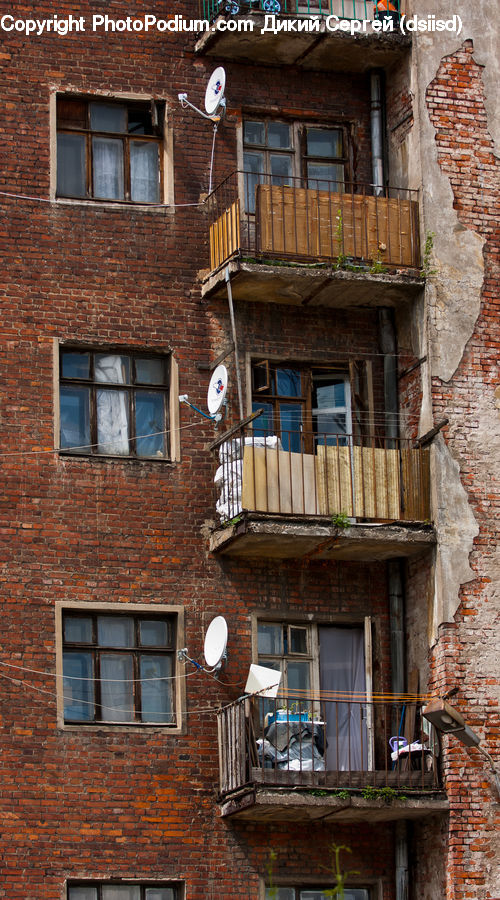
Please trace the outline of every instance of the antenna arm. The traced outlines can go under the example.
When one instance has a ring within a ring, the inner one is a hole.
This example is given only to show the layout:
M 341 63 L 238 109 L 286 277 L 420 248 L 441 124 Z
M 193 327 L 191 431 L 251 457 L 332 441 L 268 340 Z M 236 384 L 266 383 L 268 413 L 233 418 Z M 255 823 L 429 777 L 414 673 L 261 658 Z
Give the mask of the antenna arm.
M 179 93 L 178 96 L 179 101 L 181 104 L 182 108 L 190 107 L 204 118 L 216 124 L 220 123 L 222 116 L 211 116 L 205 113 L 188 100 L 186 93 Z M 225 109 L 225 99 L 223 99 L 221 103 L 221 108 Z

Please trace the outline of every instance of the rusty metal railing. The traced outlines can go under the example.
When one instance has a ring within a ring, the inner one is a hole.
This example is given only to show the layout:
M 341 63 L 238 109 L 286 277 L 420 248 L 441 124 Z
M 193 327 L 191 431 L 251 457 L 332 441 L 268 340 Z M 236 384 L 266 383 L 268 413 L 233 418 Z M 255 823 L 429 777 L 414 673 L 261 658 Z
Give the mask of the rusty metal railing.
M 368 701 L 360 699 L 321 699 L 312 695 L 296 698 L 279 696 L 271 700 L 258 696 L 242 698 L 218 711 L 220 762 L 220 789 L 222 794 L 241 789 L 245 785 L 259 783 L 280 787 L 315 786 L 358 789 L 388 787 L 418 792 L 439 788 L 439 776 L 436 757 L 437 747 L 434 736 L 422 731 L 417 704 L 413 701 Z M 412 735 L 404 735 L 406 721 L 414 723 Z
M 216 510 L 223 525 L 239 515 L 243 510 L 289 516 L 322 516 L 361 520 L 422 522 L 430 520 L 430 493 L 429 448 L 414 448 L 409 440 L 392 438 L 362 439 L 351 435 L 281 430 L 279 434 L 273 434 L 258 427 L 244 426 L 235 430 L 231 438 L 215 444 L 216 466 L 214 481 Z
M 313 16 L 323 18 L 333 15 L 340 19 L 357 20 L 371 20 L 375 18 L 380 18 L 384 15 L 389 15 L 394 22 L 398 21 L 402 9 L 401 0 L 394 0 L 389 4 L 384 0 L 377 2 L 373 0 L 199 0 L 199 16 L 212 22 L 219 16 L 227 16 L 246 15 L 252 12 L 272 13 L 282 16 L 291 15 L 303 17 Z
M 366 184 L 309 179 L 306 186 L 300 178 L 271 176 L 252 172 L 239 171 L 233 173 L 214 190 L 208 199 L 209 219 L 210 267 L 213 272 L 233 255 L 293 261 L 334 261 L 340 266 L 357 266 L 379 273 L 396 268 L 410 269 L 420 267 L 420 258 L 417 191 L 391 187 L 379 188 Z

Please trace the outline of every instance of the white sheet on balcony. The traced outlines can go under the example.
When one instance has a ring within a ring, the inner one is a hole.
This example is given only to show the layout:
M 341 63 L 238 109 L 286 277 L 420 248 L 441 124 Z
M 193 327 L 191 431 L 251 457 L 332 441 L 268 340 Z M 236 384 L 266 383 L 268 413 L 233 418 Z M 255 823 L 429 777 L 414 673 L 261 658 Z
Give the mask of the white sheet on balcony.
M 214 481 L 219 491 L 219 495 L 216 505 L 216 509 L 222 521 L 234 518 L 243 508 L 242 500 L 243 486 L 243 465 L 244 447 L 251 447 L 258 448 L 264 453 L 264 448 L 275 451 L 281 449 L 281 441 L 277 436 L 272 435 L 265 437 L 258 437 L 234 438 L 223 443 L 219 449 L 219 458 L 220 464 L 214 476 Z

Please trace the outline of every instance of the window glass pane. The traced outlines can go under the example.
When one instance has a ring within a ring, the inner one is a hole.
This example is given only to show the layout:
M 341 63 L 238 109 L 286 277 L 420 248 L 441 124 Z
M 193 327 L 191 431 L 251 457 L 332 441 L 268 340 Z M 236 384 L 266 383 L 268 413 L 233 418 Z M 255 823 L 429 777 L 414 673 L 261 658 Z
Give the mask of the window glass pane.
M 165 363 L 163 359 L 139 358 L 135 358 L 136 378 L 136 383 L 158 385 L 165 384 Z
M 127 392 L 123 391 L 98 389 L 96 393 L 97 407 L 97 448 L 99 453 L 114 455 L 129 455 L 129 405 Z
M 123 147 L 122 139 L 115 139 L 92 137 L 93 168 L 93 196 L 97 198 L 120 200 L 124 199 Z
M 95 381 L 101 383 L 126 384 L 130 383 L 130 361 L 129 357 L 125 356 L 105 354 L 95 354 Z
M 268 122 L 268 147 L 275 149 L 285 149 L 290 148 L 291 144 L 290 139 L 290 126 L 284 123 L 272 122 Z
M 58 133 L 57 138 L 57 196 L 86 197 L 86 139 L 84 135 Z
M 266 900 L 273 898 L 276 900 L 295 900 L 295 888 L 281 887 L 277 889 L 266 888 Z
M 92 619 L 89 617 L 73 616 L 64 616 L 64 640 L 69 642 L 78 643 L 92 643 Z
M 251 213 L 255 213 L 256 187 L 262 180 L 261 176 L 264 170 L 264 157 L 262 153 L 248 152 L 247 150 L 244 155 L 245 201 L 246 210 Z
M 98 900 L 97 887 L 87 886 L 68 886 L 68 900 Z
M 281 396 L 296 397 L 301 397 L 301 376 L 300 371 L 291 369 L 276 369 L 277 390 L 277 394 Z
M 300 452 L 301 448 L 302 404 L 279 403 L 280 423 L 280 435 L 284 451 Z
M 245 121 L 244 126 L 244 143 L 263 145 L 265 144 L 265 126 L 263 122 Z
M 131 200 L 135 202 L 154 203 L 159 201 L 159 150 L 157 142 L 130 141 L 130 168 L 131 190 Z
M 281 154 L 270 154 L 270 167 L 272 178 L 272 184 L 279 185 L 291 184 L 292 166 L 292 162 L 291 157 Z
M 169 624 L 165 621 L 153 619 L 150 620 L 144 619 L 140 621 L 140 642 L 142 646 L 161 647 L 165 647 L 170 643 Z
M 151 888 L 147 887 L 145 891 L 145 900 L 175 900 L 176 896 L 175 888 Z
M 256 437 L 260 437 L 270 435 L 274 433 L 274 424 L 273 407 L 271 403 L 258 400 L 252 402 L 252 411 L 254 412 L 260 409 L 264 410 L 258 418 L 254 420 L 253 427 L 253 433 Z
M 330 158 L 342 157 L 342 130 L 322 129 L 309 128 L 307 131 L 307 155 Z
M 140 391 L 136 391 L 135 395 L 136 431 L 136 452 L 139 457 L 166 457 L 166 425 L 165 420 L 164 397 L 163 393 Z
M 132 654 L 100 653 L 101 714 L 103 721 L 133 721 L 134 717 L 133 686 L 133 659 Z
M 98 643 L 100 646 L 115 647 L 131 647 L 135 645 L 134 634 L 134 619 L 123 616 L 98 616 L 97 623 Z
M 344 888 L 344 900 L 369 900 L 369 893 L 367 889 L 354 889 Z
M 63 680 L 64 714 L 65 721 L 92 721 L 94 717 L 94 695 L 93 664 L 92 653 L 65 651 L 63 655 Z
M 300 895 L 300 900 L 327 900 L 328 895 L 321 889 L 311 889 L 309 890 L 301 890 Z
M 298 627 L 290 626 L 289 632 L 290 638 L 290 653 L 296 653 L 307 654 L 307 629 Z
M 73 98 L 61 97 L 57 97 L 57 121 L 58 127 L 69 127 L 83 129 L 87 129 L 87 102 L 78 100 Z
M 301 690 L 308 691 L 310 688 L 310 666 L 309 662 L 292 661 L 288 660 L 287 671 L 288 689 L 292 694 L 294 690 Z
M 72 351 L 63 351 L 61 359 L 61 368 L 62 376 L 66 378 L 76 378 L 89 379 L 90 375 L 90 354 L 86 352 Z
M 61 449 L 70 448 L 81 448 L 82 452 L 90 452 L 90 388 L 60 387 L 60 445 Z
M 127 129 L 127 112 L 126 107 L 117 104 L 95 103 L 90 103 L 90 126 L 92 131 L 109 132 L 119 132 L 124 133 Z
M 152 680 L 156 679 L 170 679 L 172 675 L 172 659 L 170 655 L 155 655 L 149 654 L 140 656 L 140 679 L 151 679 L 141 681 L 141 720 L 145 722 L 150 721 L 167 723 L 172 721 L 172 680 Z
M 282 626 L 277 624 L 258 623 L 258 653 L 266 655 L 280 655 L 282 652 Z
M 344 176 L 344 168 L 342 164 L 308 162 L 307 166 L 308 182 L 308 187 L 314 189 L 322 190 L 339 191 L 343 190 Z
M 132 107 L 128 107 L 128 134 L 136 134 L 153 135 L 154 133 L 151 114 L 150 110 L 143 109 Z

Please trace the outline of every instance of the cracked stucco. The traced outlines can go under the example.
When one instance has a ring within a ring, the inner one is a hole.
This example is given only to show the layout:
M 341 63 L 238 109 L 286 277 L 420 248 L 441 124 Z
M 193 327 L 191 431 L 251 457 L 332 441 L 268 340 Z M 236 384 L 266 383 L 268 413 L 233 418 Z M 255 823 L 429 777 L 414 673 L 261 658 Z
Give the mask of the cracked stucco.
M 443 59 L 459 51 L 467 39 L 473 42 L 475 62 L 481 65 L 489 132 L 498 150 L 500 143 L 500 112 L 496 99 L 500 77 L 497 50 L 497 19 L 488 0 L 480 0 L 473 4 L 463 4 L 459 10 L 464 28 L 459 36 L 449 32 L 424 34 L 419 32 L 414 38 L 411 72 L 411 84 L 415 122 L 393 163 L 396 175 L 406 175 L 408 186 L 421 188 L 422 241 L 429 230 L 435 233 L 432 264 L 438 273 L 427 283 L 425 299 L 426 311 L 419 314 L 418 335 L 414 342 L 419 354 L 427 346 L 428 360 L 422 367 L 422 403 L 419 428 L 421 434 L 433 426 L 431 379 L 437 377 L 447 384 L 456 372 L 474 328 L 480 311 L 481 289 L 484 277 L 483 237 L 462 225 L 453 206 L 453 193 L 449 178 L 440 168 L 434 128 L 426 102 L 426 90 L 437 76 Z M 435 588 L 429 639 L 431 644 L 437 640 L 439 624 L 452 621 L 460 603 L 460 587 L 476 577 L 468 562 L 479 528 L 460 477 L 459 450 L 451 436 L 448 446 L 441 436 L 435 443 L 432 456 L 435 519 L 438 537 Z M 491 410 L 495 418 L 495 396 L 489 386 L 478 385 L 477 410 L 479 425 L 477 432 L 478 446 L 470 448 L 478 455 L 479 467 L 487 479 L 492 456 L 496 457 L 496 435 L 492 433 Z M 441 18 L 451 18 L 457 11 L 455 0 L 440 0 L 438 10 L 434 0 L 419 0 L 412 11 L 422 17 L 436 13 Z

